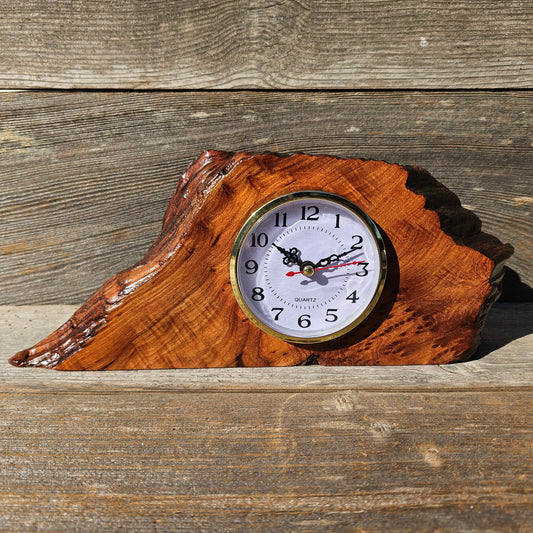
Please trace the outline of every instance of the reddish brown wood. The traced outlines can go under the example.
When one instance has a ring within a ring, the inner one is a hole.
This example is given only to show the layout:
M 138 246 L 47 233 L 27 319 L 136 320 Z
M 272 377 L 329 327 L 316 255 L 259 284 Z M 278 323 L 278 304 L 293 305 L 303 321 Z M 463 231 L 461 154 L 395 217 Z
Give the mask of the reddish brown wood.
M 504 260 L 512 254 L 512 247 L 480 231 L 479 218 L 460 206 L 458 198 L 421 168 L 405 168 L 383 162 L 298 154 L 288 157 L 207 151 L 185 173 L 165 215 L 161 234 L 140 263 L 110 279 L 61 327 L 31 349 L 16 354 L 9 361 L 17 366 L 39 366 L 64 370 L 143 369 L 154 368 L 297 365 L 308 361 L 326 365 L 447 363 L 466 359 L 475 351 L 487 311 L 497 296 Z M 336 193 L 356 203 L 376 221 L 386 237 L 389 271 L 382 297 L 371 316 L 350 334 L 326 345 L 296 346 L 264 333 L 245 318 L 234 297 L 229 280 L 229 257 L 237 232 L 253 210 L 279 195 L 310 188 Z

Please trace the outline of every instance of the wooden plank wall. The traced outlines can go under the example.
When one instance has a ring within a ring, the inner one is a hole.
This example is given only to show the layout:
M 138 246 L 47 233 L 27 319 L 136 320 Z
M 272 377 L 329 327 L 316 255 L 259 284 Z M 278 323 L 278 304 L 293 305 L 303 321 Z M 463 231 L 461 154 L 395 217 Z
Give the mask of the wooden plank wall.
M 104 280 L 140 259 L 159 231 L 162 216 L 182 171 L 205 148 L 291 153 L 297 151 L 379 159 L 423 166 L 454 191 L 484 221 L 484 229 L 517 247 L 510 265 L 526 283 L 533 284 L 531 171 L 533 167 L 531 106 L 533 76 L 531 7 L 522 1 L 449 2 L 441 5 L 429 1 L 287 2 L 130 2 L 9 1 L 0 5 L 0 91 L 0 304 L 82 303 Z
M 478 0 L 451 0 L 439 3 L 431 0 L 366 0 L 348 1 L 288 0 L 284 1 L 254 0 L 248 1 L 170 0 L 116 1 L 82 0 L 46 2 L 42 0 L 5 0 L 0 7 L 0 33 L 2 37 L 0 56 L 0 83 L 9 88 L 196 89 L 200 88 L 339 89 L 385 89 L 530 88 L 533 69 L 531 58 L 531 6 L 522 0 Z
M 184 92 L 29 92 L 0 94 L 4 114 L 3 129 L 6 149 L 0 162 L 4 193 L 0 199 L 3 238 L 0 247 L 0 301 L 4 303 L 80 303 L 106 279 L 140 259 L 158 233 L 165 208 L 186 165 L 205 147 L 227 150 L 243 149 L 257 151 L 326 153 L 343 156 L 360 156 L 423 166 L 459 195 L 464 203 L 481 216 L 486 230 L 515 245 L 516 254 L 509 264 L 531 283 L 533 237 L 531 218 L 530 174 L 533 162 L 527 134 L 528 111 L 533 101 L 530 92 L 398 92 Z

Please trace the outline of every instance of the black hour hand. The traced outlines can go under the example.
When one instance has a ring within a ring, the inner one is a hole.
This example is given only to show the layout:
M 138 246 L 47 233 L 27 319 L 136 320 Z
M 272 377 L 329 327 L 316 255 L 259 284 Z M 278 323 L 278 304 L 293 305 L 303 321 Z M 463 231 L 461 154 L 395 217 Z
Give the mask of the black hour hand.
M 288 265 L 301 265 L 302 263 L 301 256 L 301 252 L 296 248 L 291 248 L 288 251 L 281 247 L 273 243 L 273 246 L 284 255 L 283 264 Z

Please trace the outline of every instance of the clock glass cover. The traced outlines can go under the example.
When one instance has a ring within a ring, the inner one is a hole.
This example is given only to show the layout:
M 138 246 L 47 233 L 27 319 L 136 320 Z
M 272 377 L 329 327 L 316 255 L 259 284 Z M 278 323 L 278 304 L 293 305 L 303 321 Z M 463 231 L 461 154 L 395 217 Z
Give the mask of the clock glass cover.
M 235 241 L 230 263 L 230 278 L 235 295 L 243 311 L 258 327 L 271 334 L 290 342 L 309 343 L 325 342 L 347 333 L 367 317 L 378 300 L 384 285 L 386 270 L 386 254 L 380 233 L 374 222 L 357 206 L 340 196 L 318 191 L 302 191 L 282 196 L 269 202 L 256 211 L 243 226 Z

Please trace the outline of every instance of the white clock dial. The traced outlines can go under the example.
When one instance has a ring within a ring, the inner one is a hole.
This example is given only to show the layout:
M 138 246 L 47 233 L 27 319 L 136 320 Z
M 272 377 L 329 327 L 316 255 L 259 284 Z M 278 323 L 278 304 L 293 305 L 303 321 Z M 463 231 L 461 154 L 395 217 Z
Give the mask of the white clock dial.
M 232 286 L 238 301 L 245 314 L 259 327 L 271 334 L 291 342 L 310 343 L 324 342 L 347 333 L 368 316 L 378 299 L 384 284 L 386 268 L 385 250 L 378 228 L 368 216 L 354 204 L 339 196 L 317 191 L 302 191 L 277 198 L 262 207 L 245 223 L 236 240 L 232 254 L 230 270 Z

